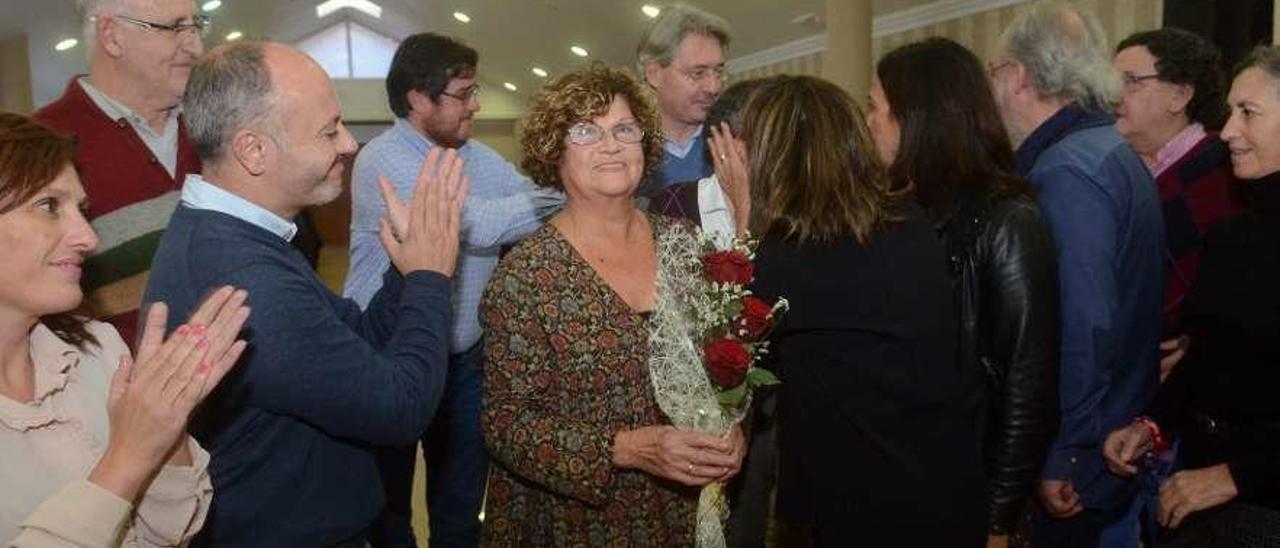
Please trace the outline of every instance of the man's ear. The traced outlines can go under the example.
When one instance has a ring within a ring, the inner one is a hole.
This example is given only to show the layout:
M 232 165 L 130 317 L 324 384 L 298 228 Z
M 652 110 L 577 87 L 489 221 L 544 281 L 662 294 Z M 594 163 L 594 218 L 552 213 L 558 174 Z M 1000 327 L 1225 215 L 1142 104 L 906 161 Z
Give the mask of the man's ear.
M 662 67 L 654 60 L 645 61 L 644 68 L 644 77 L 647 84 L 651 87 L 656 89 L 659 85 L 663 76 L 661 72 Z
M 425 115 L 429 115 L 435 108 L 436 104 L 427 94 L 420 91 L 411 89 L 405 93 L 411 110 L 420 112 Z
M 236 131 L 230 140 L 228 153 L 233 156 L 242 169 L 253 176 L 260 176 L 265 173 L 276 155 L 276 146 L 268 136 L 257 130 L 244 128 Z
M 1169 107 L 1170 112 L 1174 114 L 1185 113 L 1195 93 L 1194 87 L 1190 84 L 1178 84 L 1175 88 Z
M 1035 89 L 1035 82 L 1030 72 L 1025 66 L 1015 61 L 1010 68 L 1014 71 L 1014 77 L 1015 89 L 1019 91 Z
M 120 57 L 123 53 L 123 46 L 121 43 L 121 36 L 119 32 L 120 26 L 110 17 L 97 16 L 94 21 L 96 47 L 107 54 L 112 57 Z

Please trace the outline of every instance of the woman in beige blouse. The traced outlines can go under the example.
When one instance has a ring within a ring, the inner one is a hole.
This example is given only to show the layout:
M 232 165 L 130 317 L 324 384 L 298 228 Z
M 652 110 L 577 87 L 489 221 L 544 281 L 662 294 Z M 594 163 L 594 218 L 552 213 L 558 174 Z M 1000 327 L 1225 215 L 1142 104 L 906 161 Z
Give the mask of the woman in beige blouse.
M 72 164 L 73 144 L 22 116 L 0 112 L 0 246 L 6 259 L 0 263 L 0 540 L 8 547 L 47 547 L 175 546 L 185 544 L 201 527 L 211 499 L 211 486 L 206 470 L 208 455 L 184 433 L 188 415 L 231 367 L 246 343 L 234 340 L 248 314 L 244 292 L 227 287 L 215 292 L 185 325 L 164 341 L 165 306 L 156 304 L 148 313 L 135 365 L 123 341 L 111 326 L 68 314 L 81 303 L 80 276 L 84 259 L 99 241 L 81 212 L 86 197 Z

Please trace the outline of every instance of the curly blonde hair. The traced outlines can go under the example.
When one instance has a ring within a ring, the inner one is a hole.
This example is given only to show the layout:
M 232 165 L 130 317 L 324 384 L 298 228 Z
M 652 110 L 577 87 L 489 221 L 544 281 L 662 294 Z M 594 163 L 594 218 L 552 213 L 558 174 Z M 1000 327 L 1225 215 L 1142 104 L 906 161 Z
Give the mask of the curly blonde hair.
M 608 67 L 600 63 L 594 63 L 588 68 L 563 75 L 544 87 L 535 99 L 521 131 L 520 142 L 523 155 L 521 166 L 537 185 L 562 189 L 563 185 L 560 175 L 560 165 L 567 146 L 567 133 L 570 127 L 579 122 L 591 120 L 607 113 L 615 97 L 620 97 L 626 101 L 635 119 L 643 130 L 644 168 L 642 180 L 657 170 L 662 161 L 663 141 L 658 114 L 647 94 L 634 78 L 624 70 Z

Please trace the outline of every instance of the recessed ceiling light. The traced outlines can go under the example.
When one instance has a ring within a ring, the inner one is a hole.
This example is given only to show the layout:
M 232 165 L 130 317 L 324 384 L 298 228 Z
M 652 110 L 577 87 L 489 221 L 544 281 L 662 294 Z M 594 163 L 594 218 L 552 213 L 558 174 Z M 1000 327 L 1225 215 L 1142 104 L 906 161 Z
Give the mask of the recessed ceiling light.
M 507 90 L 514 92 L 518 91 L 518 87 L 513 84 L 509 82 L 504 82 L 503 85 Z
M 317 18 L 323 18 L 336 11 L 346 8 L 350 8 L 364 13 L 375 18 L 380 18 L 382 11 L 382 7 L 370 0 L 328 0 L 316 6 Z
M 73 48 L 78 44 L 78 40 L 74 38 L 70 38 L 59 41 L 56 45 L 55 43 L 54 49 L 57 51 L 64 51 Z
M 238 31 L 232 31 L 226 35 L 225 39 L 228 41 L 234 41 L 239 39 L 243 36 L 242 32 Z
M 532 70 L 533 74 L 544 78 L 548 76 L 548 72 L 540 67 L 533 67 Z
M 215 10 L 219 8 L 222 4 L 222 0 L 209 0 L 202 5 L 201 9 L 206 12 L 210 12 Z
M 458 21 L 464 23 L 468 23 L 472 20 L 467 14 L 459 11 L 455 11 L 452 16 Z
M 590 54 L 586 49 L 575 45 L 576 46 L 571 46 L 570 51 L 574 54 L 580 57 L 586 57 Z
M 661 12 L 660 8 L 655 6 L 646 4 L 641 7 L 641 11 L 647 16 L 651 18 L 656 18 Z

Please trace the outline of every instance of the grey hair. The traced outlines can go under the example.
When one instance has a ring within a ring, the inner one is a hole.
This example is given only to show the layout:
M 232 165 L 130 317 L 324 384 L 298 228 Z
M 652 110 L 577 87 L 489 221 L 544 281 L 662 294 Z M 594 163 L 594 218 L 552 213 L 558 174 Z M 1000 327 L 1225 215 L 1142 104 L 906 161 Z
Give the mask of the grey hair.
M 1058 1 L 1039 3 L 1017 17 L 1002 34 L 1000 41 L 1004 52 L 1028 71 L 1040 96 L 1063 98 L 1080 103 L 1083 107 L 1105 111 L 1112 111 L 1120 98 L 1122 87 L 1119 77 L 1111 63 L 1105 34 L 1093 13 L 1072 4 Z
M 1280 46 L 1257 46 L 1232 72 L 1237 76 L 1242 72 L 1250 68 L 1259 68 L 1273 78 L 1280 79 Z
M 95 18 L 100 14 L 110 11 L 114 12 L 122 8 L 128 0 L 75 0 L 76 9 L 81 21 L 83 38 L 85 43 L 85 52 L 90 55 L 96 48 L 96 25 Z
M 653 61 L 664 67 L 669 66 L 679 46 L 685 37 L 692 33 L 715 38 L 723 48 L 727 47 L 732 39 L 727 22 L 721 17 L 694 7 L 678 3 L 661 7 L 661 14 L 653 21 L 642 36 L 636 51 L 636 69 L 643 82 L 646 62 Z
M 214 49 L 198 61 L 191 71 L 182 104 L 187 133 L 201 160 L 207 163 L 220 159 L 226 152 L 226 144 L 235 131 L 246 128 L 263 128 L 265 123 L 275 131 L 275 117 L 271 115 L 275 101 L 274 88 L 266 62 L 263 43 L 255 42 L 235 42 Z

